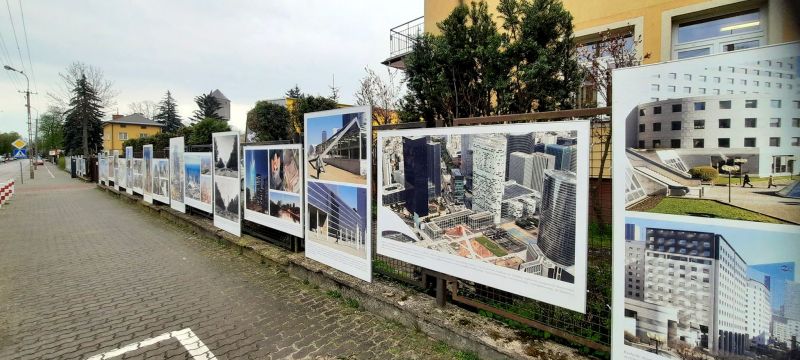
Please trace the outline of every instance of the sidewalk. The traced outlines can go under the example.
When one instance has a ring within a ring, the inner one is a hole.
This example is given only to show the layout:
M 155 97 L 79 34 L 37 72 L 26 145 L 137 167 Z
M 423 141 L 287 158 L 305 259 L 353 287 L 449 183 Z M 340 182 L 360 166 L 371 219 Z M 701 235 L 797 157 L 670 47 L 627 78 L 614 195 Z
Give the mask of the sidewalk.
M 193 358 L 189 351 L 204 350 L 196 358 L 213 355 L 218 359 L 348 358 L 381 359 L 447 359 L 457 357 L 459 353 L 416 332 L 367 312 L 357 310 L 358 305 L 290 278 L 278 268 L 251 263 L 227 248 L 197 237 L 94 190 L 94 185 L 76 181 L 48 163 L 54 178 L 40 167 L 33 182 L 28 179 L 19 188 L 12 205 L 0 211 L 0 314 L 0 359 L 65 358 L 87 358 L 133 344 L 123 358 Z M 166 337 L 147 342 L 141 341 L 190 328 L 195 337 Z

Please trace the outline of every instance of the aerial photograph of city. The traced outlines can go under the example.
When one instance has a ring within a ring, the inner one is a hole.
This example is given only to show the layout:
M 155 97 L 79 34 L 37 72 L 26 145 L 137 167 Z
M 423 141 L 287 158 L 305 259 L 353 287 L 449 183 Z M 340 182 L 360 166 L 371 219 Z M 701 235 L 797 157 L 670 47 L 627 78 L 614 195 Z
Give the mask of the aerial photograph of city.
M 366 113 L 362 112 L 350 113 L 307 118 L 305 130 L 306 143 L 308 147 L 307 160 L 308 174 L 310 179 L 332 181 L 366 185 L 367 180 L 368 154 Z
M 211 152 L 203 153 L 186 152 L 184 155 L 186 192 L 186 199 L 189 199 L 211 205 Z
M 642 91 L 628 91 L 618 95 L 614 101 L 616 113 L 627 115 L 625 131 L 626 188 L 626 209 L 636 211 L 774 223 L 800 223 L 800 182 L 797 177 L 797 160 L 800 156 L 800 123 L 797 91 L 800 87 L 800 57 L 795 54 L 777 54 L 771 56 L 765 55 L 741 56 L 727 55 L 625 70 L 625 88 L 640 86 Z
M 476 128 L 463 134 L 443 135 L 426 135 L 423 130 L 407 136 L 380 135 L 379 146 L 383 148 L 377 169 L 382 173 L 378 193 L 382 205 L 378 213 L 378 226 L 382 239 L 415 245 L 438 253 L 447 254 L 568 283 L 575 283 L 576 245 L 576 229 L 577 147 L 577 131 L 507 132 L 487 133 Z
M 694 359 L 753 358 L 788 359 L 793 340 L 800 335 L 800 286 L 799 281 L 800 246 L 795 228 L 767 226 L 757 228 L 716 221 L 687 222 L 683 217 L 645 216 L 627 216 L 625 221 L 624 332 L 625 345 L 650 353 L 653 358 Z

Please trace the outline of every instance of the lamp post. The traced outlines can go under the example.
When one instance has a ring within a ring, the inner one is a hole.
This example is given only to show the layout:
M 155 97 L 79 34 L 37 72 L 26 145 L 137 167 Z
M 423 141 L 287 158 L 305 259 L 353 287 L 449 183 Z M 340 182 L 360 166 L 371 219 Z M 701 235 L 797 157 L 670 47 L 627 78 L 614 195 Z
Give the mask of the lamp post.
M 17 72 L 25 76 L 27 84 L 27 88 L 25 92 L 26 96 L 26 103 L 28 122 L 28 139 L 33 143 L 29 149 L 35 148 L 35 142 L 34 142 L 31 124 L 30 98 L 31 93 L 30 90 L 30 84 L 28 76 L 24 72 L 7 65 L 4 65 L 4 69 L 7 70 Z M 31 153 L 28 157 L 29 157 L 30 178 L 34 180 L 34 160 Z
M 749 161 L 745 158 L 736 158 L 738 159 L 734 159 L 734 164 L 738 166 L 740 171 L 739 177 L 740 181 L 740 185 L 742 184 L 743 180 L 743 175 L 742 177 L 744 171 L 743 169 L 744 165 Z
M 733 171 L 737 171 L 740 167 L 737 165 L 724 165 L 720 168 L 722 168 L 722 170 L 728 172 L 729 183 L 728 184 L 728 202 L 731 203 L 731 176 Z

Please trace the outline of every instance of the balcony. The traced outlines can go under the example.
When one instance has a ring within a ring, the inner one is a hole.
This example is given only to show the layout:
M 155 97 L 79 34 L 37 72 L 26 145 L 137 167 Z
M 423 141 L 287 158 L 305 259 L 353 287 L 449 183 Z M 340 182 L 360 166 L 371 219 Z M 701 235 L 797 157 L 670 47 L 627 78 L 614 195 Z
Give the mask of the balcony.
M 394 68 L 403 70 L 405 67 L 403 60 L 404 56 L 411 52 L 416 39 L 424 33 L 424 17 L 419 17 L 390 29 L 390 56 L 381 64 Z

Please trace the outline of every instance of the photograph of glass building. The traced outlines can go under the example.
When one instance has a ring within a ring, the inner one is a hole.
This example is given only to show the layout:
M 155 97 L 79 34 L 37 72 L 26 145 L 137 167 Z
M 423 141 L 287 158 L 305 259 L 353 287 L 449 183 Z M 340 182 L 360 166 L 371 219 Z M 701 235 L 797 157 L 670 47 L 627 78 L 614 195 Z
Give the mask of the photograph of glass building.
M 366 188 L 309 181 L 307 185 L 308 217 L 308 226 L 307 239 L 335 250 L 366 259 L 367 223 L 367 192 Z
M 765 231 L 697 223 L 689 223 L 627 216 L 625 226 L 625 257 L 624 336 L 626 345 L 668 358 L 721 358 L 761 356 L 765 358 L 784 358 L 790 346 L 791 337 L 800 335 L 790 327 L 800 322 L 800 311 L 795 311 L 798 300 L 795 265 L 800 259 L 800 245 L 796 240 L 796 233 L 781 231 Z
M 428 250 L 569 283 L 575 282 L 576 245 L 576 201 L 577 131 L 505 133 L 474 130 L 452 135 L 414 135 L 382 136 L 378 146 L 383 148 L 378 165 L 382 175 L 382 182 L 378 192 L 383 204 L 378 213 L 378 221 L 381 239 L 415 245 Z

